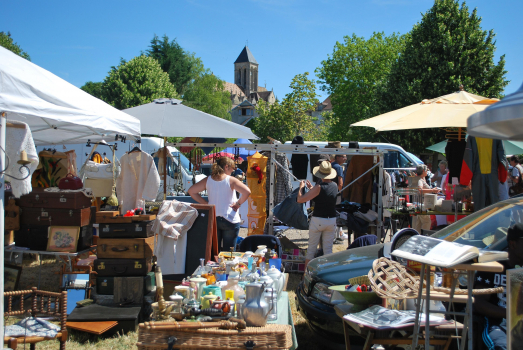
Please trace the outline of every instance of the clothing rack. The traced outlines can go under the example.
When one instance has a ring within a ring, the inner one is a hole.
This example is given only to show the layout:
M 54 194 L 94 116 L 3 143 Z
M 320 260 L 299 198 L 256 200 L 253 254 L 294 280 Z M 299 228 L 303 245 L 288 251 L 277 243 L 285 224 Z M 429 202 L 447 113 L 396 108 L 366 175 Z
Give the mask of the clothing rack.
M 369 149 L 337 148 L 311 148 L 304 145 L 296 144 L 234 144 L 212 143 L 170 143 L 169 145 L 177 148 L 182 147 L 240 147 L 248 150 L 277 152 L 297 154 L 320 154 L 355 155 L 372 156 L 374 161 L 374 167 L 378 166 L 380 170 L 378 174 L 378 193 L 382 193 L 383 188 L 383 161 L 386 150 Z M 274 222 L 272 210 L 274 207 L 274 193 L 273 188 L 275 180 L 274 161 L 271 161 L 269 182 L 269 211 L 267 220 L 268 224 L 268 234 L 273 235 Z M 383 233 L 383 222 L 382 217 L 383 213 L 382 196 L 378 195 L 377 200 L 377 209 L 378 217 L 376 226 L 378 239 L 380 240 Z
M 455 140 L 460 141 L 465 140 L 465 136 L 466 134 L 465 130 L 462 129 L 465 129 L 460 127 L 458 128 L 448 128 L 444 128 L 442 129 L 446 132 L 445 137 L 448 140 Z

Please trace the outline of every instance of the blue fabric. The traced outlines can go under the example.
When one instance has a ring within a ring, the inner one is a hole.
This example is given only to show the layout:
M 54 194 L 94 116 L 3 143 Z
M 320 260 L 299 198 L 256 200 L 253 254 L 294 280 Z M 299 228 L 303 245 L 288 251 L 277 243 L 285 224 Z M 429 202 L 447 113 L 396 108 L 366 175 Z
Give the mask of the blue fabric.
M 279 204 L 273 209 L 273 213 L 280 221 L 286 225 L 297 229 L 304 230 L 308 230 L 309 226 L 306 208 L 304 203 L 299 203 L 296 201 L 299 189 L 298 187 L 287 197 Z
M 349 249 L 372 245 L 376 244 L 377 240 L 377 236 L 373 235 L 365 235 L 356 239 L 349 245 L 347 249 Z
M 500 324 L 496 322 L 497 323 L 492 324 L 486 316 L 485 318 L 485 325 L 484 329 L 482 333 L 482 338 L 485 344 L 489 350 L 507 350 L 507 345 L 506 324 L 504 321 Z
M 219 251 L 230 251 L 231 246 L 232 247 L 236 248 L 236 240 L 237 240 L 240 228 L 240 223 L 232 223 L 222 217 L 216 217 L 217 229 L 217 235 Z
M 332 168 L 337 171 L 337 176 L 342 177 L 340 178 L 344 179 L 344 173 L 343 169 L 341 165 L 335 162 L 332 163 Z

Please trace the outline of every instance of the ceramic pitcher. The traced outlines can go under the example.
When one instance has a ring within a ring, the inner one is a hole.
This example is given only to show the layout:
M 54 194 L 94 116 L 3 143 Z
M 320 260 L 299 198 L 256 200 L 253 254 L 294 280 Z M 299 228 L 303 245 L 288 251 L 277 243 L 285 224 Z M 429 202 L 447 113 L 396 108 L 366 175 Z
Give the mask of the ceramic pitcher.
M 243 317 L 248 327 L 261 327 L 265 326 L 267 322 L 267 318 L 271 310 L 270 306 L 266 301 L 264 296 L 265 284 L 259 283 L 251 283 L 246 286 L 246 300 L 243 306 Z

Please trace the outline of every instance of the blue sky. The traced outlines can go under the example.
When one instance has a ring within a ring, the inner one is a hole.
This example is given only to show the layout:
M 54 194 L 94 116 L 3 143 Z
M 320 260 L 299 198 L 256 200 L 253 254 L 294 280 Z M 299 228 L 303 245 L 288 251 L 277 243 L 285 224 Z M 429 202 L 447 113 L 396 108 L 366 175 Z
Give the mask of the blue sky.
M 15 41 L 30 55 L 33 62 L 79 87 L 88 81 L 102 81 L 112 66 L 119 64 L 120 58 L 131 59 L 147 49 L 154 34 L 161 36 L 165 34 L 171 39 L 176 39 L 184 49 L 195 53 L 214 74 L 229 82 L 233 82 L 233 63 L 247 42 L 259 65 L 259 85 L 272 89 L 280 100 L 289 90 L 289 83 L 296 74 L 314 71 L 332 51 L 336 41 L 342 41 L 344 36 L 354 34 L 367 38 L 375 31 L 406 33 L 433 4 L 433 0 L 315 0 L 260 0 L 228 1 L 192 0 L 162 1 L 158 0 L 140 1 L 131 0 L 51 1 L 0 0 L 0 31 L 10 31 Z M 507 78 L 512 81 L 505 90 L 506 94 L 513 92 L 523 83 L 523 27 L 521 19 L 523 0 L 507 0 L 499 2 L 483 0 L 468 0 L 467 4 L 471 10 L 477 6 L 484 30 L 493 29 L 497 35 L 496 64 L 502 54 L 506 55 Z

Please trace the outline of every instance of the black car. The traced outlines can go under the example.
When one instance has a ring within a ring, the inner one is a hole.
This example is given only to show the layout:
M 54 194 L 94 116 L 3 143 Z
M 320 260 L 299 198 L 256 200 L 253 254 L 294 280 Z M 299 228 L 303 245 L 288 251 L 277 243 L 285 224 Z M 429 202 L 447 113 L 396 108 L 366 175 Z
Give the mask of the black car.
M 370 246 L 352 249 L 316 258 L 309 263 L 303 280 L 297 288 L 296 293 L 298 310 L 308 322 L 313 329 L 336 335 L 343 335 L 343 331 L 341 319 L 334 311 L 334 305 L 345 303 L 345 299 L 338 293 L 328 289 L 329 286 L 347 284 L 350 278 L 367 275 L 372 266 L 372 262 L 376 259 L 383 256 L 384 244 L 377 244 Z M 433 237 L 492 250 L 507 250 L 507 245 L 506 237 L 508 228 L 516 223 L 521 223 L 523 219 L 523 196 L 499 202 L 466 217 L 432 235 Z M 408 239 L 409 234 L 393 242 L 393 247 L 386 247 L 385 251 L 392 250 L 398 247 Z

